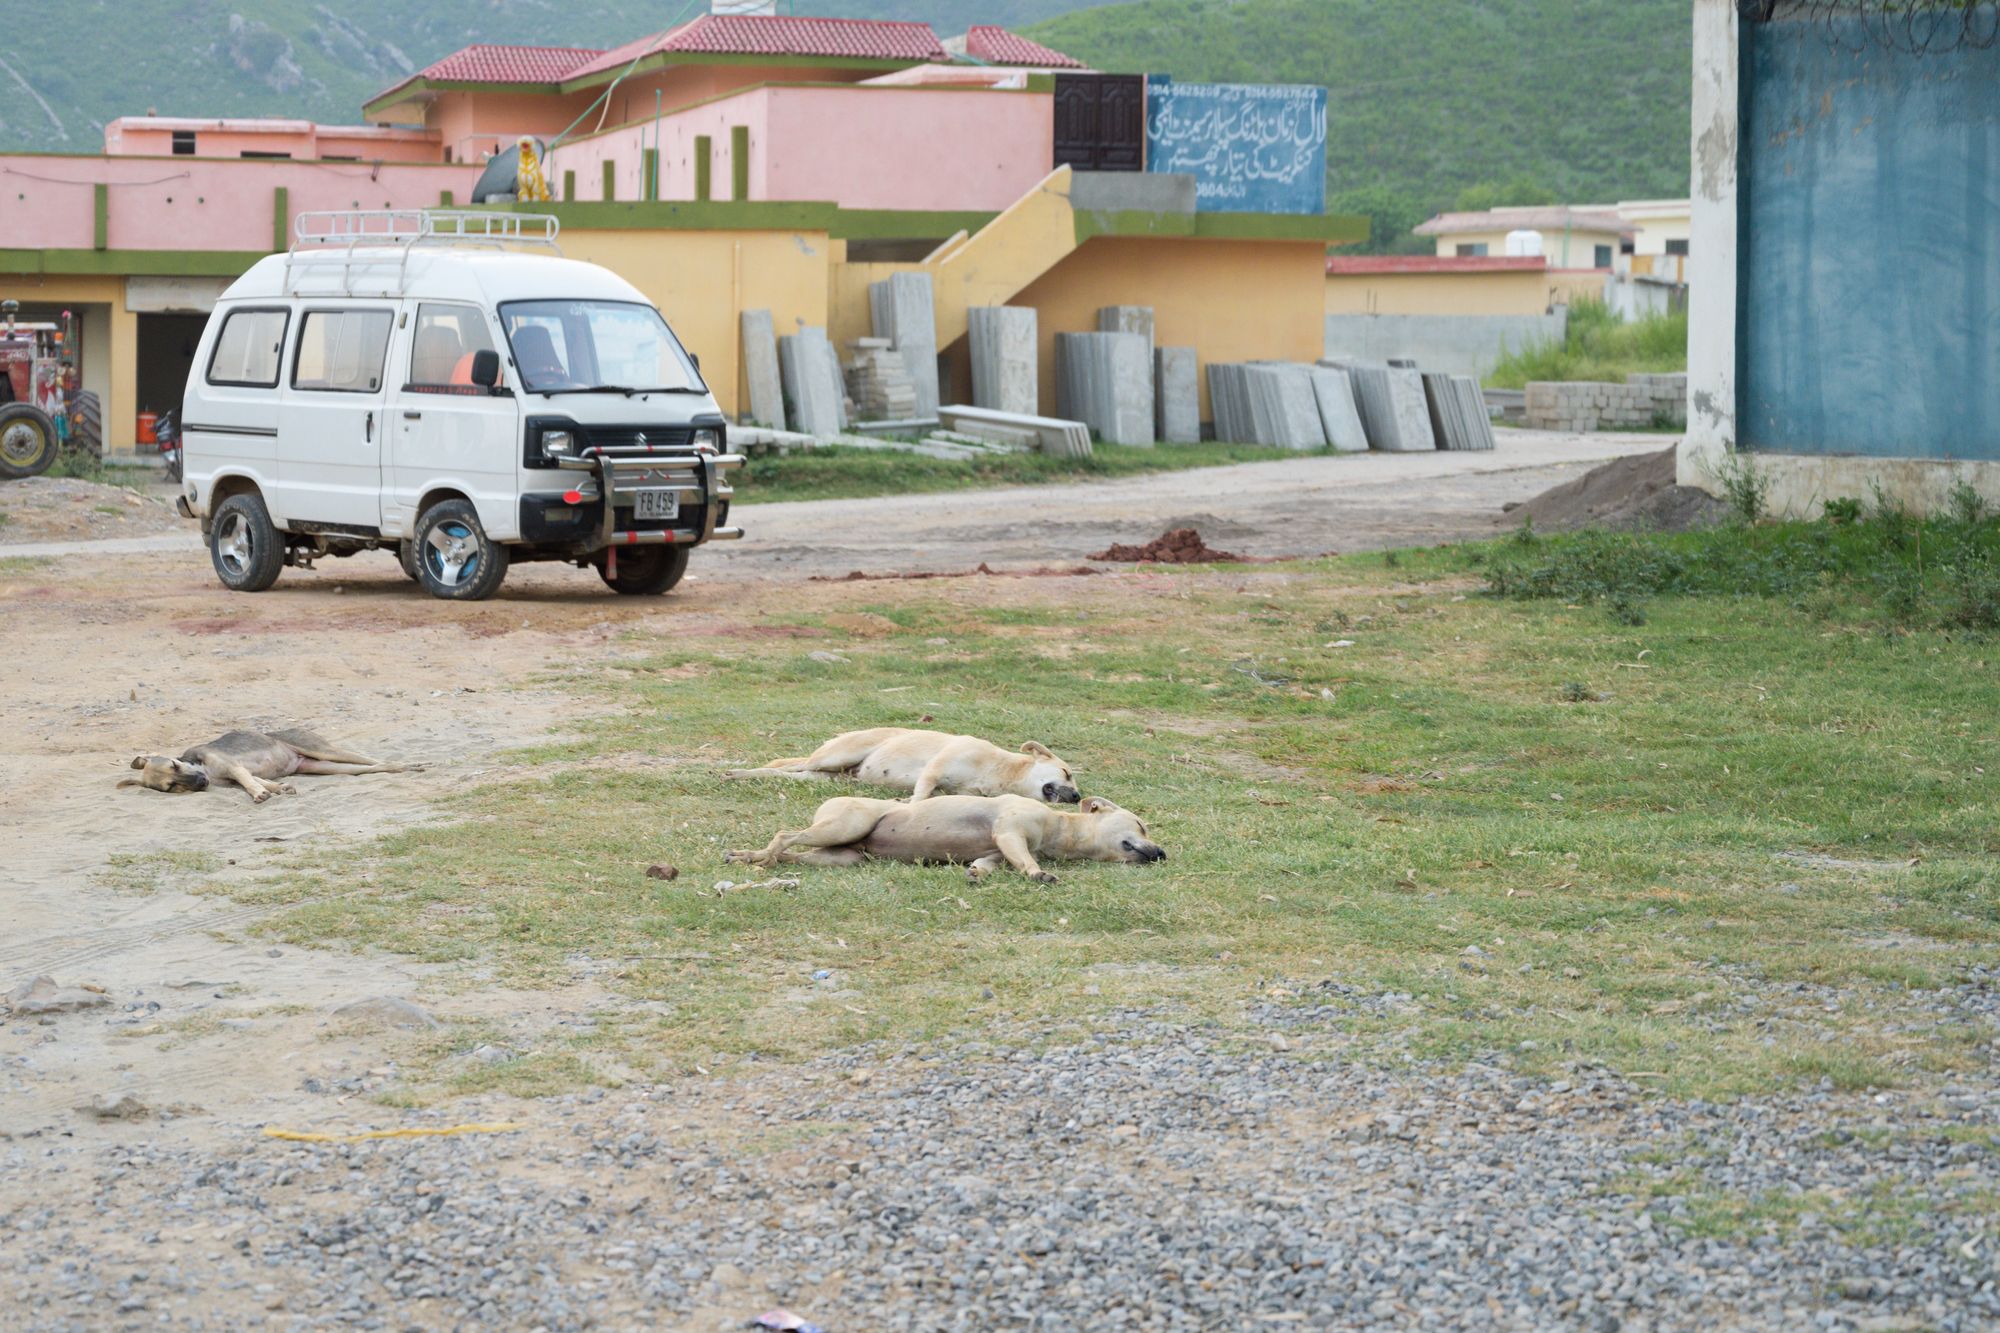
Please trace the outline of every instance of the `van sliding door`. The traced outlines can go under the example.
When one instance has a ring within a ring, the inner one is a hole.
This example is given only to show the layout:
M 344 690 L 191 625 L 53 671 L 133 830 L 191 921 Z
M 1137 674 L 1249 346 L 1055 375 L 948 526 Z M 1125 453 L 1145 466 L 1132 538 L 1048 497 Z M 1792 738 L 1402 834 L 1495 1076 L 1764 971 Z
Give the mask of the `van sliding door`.
M 397 309 L 392 303 L 305 307 L 299 317 L 290 372 L 281 393 L 277 469 L 282 510 L 288 526 L 308 531 L 321 524 L 330 530 L 375 533 L 381 525 L 382 456 L 386 421 L 385 367 Z

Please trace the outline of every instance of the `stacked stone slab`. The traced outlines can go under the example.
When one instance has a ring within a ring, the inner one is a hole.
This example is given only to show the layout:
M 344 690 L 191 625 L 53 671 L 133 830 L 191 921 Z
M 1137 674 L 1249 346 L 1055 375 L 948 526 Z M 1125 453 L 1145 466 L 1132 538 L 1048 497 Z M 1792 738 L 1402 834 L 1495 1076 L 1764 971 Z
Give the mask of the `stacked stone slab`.
M 1043 453 L 1060 457 L 1092 457 L 1091 429 L 1084 422 L 1026 414 L 1016 414 L 963 405 L 947 405 L 939 409 L 940 424 L 948 431 L 1000 443 L 1020 440 L 1023 432 L 1032 433 L 1037 448 Z
M 1327 443 L 1310 369 L 1299 364 L 1258 362 L 1245 366 L 1244 380 L 1251 402 L 1255 443 L 1305 451 L 1323 449 Z
M 854 339 L 845 369 L 845 382 L 858 419 L 866 422 L 916 420 L 916 390 L 901 355 L 889 346 L 889 340 L 881 338 Z
M 1453 451 L 1487 451 L 1495 447 L 1490 420 L 1476 381 L 1470 377 L 1436 373 L 1423 373 L 1422 379 L 1432 431 L 1438 449 Z
M 916 417 L 934 420 L 939 406 L 936 328 L 932 282 L 929 273 L 902 272 L 869 286 L 871 313 L 874 335 L 889 339 L 894 350 L 901 353 L 916 392 Z
M 1317 365 L 1309 369 L 1327 445 L 1339 452 L 1365 452 L 1368 448 L 1367 437 L 1358 412 L 1349 375 L 1346 369 Z
M 1154 355 L 1155 429 L 1157 439 L 1163 442 L 1183 444 L 1198 443 L 1201 439 L 1198 362 L 1197 349 L 1190 347 L 1156 347 Z
M 1032 416 L 1039 408 L 1037 314 L 1033 307 L 972 307 L 968 311 L 968 330 L 974 403 L 979 407 Z
M 787 424 L 777 345 L 772 314 L 768 309 L 744 310 L 741 315 L 741 333 L 744 369 L 748 387 L 749 407 L 747 421 L 780 432 L 785 431 Z
M 841 433 L 845 426 L 844 392 L 841 383 L 837 358 L 823 328 L 805 326 L 798 333 L 777 339 L 782 386 L 792 426 L 799 431 L 824 440 Z
M 1105 442 L 1149 446 L 1154 443 L 1154 407 L 1149 343 L 1141 333 L 1062 333 L 1055 337 L 1059 415 L 1084 422 Z
M 1686 424 L 1686 378 L 1684 374 L 1648 375 L 1634 374 L 1623 384 L 1603 382 L 1531 382 L 1525 389 L 1525 421 L 1531 428 L 1584 432 L 1605 429 L 1647 428 L 1659 423 L 1681 426 Z
M 1420 372 L 1405 368 L 1354 363 L 1347 367 L 1359 415 L 1372 450 L 1395 452 L 1429 451 L 1436 447 Z

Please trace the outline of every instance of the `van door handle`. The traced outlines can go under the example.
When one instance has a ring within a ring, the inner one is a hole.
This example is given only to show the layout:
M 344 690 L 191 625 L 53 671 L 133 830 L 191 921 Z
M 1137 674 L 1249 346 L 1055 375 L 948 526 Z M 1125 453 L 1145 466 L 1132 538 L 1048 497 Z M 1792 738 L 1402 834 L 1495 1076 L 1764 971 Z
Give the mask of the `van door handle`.
M 366 414 L 365 425 L 365 433 L 364 438 L 366 443 L 372 444 L 372 433 L 374 413 L 370 411 Z
M 405 410 L 402 415 L 405 420 L 420 420 L 422 416 L 421 412 L 417 411 L 409 411 Z

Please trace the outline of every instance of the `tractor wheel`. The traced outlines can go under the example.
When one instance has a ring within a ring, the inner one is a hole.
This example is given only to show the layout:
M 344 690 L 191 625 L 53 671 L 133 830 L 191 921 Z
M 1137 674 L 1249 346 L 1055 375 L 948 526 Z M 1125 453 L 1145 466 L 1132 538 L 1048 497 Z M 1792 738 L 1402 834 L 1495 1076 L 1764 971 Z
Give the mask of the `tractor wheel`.
M 57 453 L 57 435 L 54 424 L 49 416 L 28 403 L 14 402 L 0 406 L 0 478 L 19 479 L 34 476 L 45 471 L 54 463 Z
M 70 443 L 72 448 L 99 458 L 103 456 L 103 431 L 101 401 L 95 391 L 80 391 L 75 397 Z

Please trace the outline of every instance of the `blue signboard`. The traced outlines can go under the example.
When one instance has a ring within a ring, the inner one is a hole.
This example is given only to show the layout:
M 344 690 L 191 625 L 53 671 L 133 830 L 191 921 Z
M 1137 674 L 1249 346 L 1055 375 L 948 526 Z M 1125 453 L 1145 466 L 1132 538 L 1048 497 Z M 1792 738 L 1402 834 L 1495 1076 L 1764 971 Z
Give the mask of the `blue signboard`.
M 1327 94 L 1325 88 L 1299 85 L 1249 85 L 1180 83 L 1154 75 L 1147 85 L 1147 170 L 1193 175 L 1197 184 L 1197 209 L 1203 211 L 1315 214 L 1324 213 L 1327 140 Z

